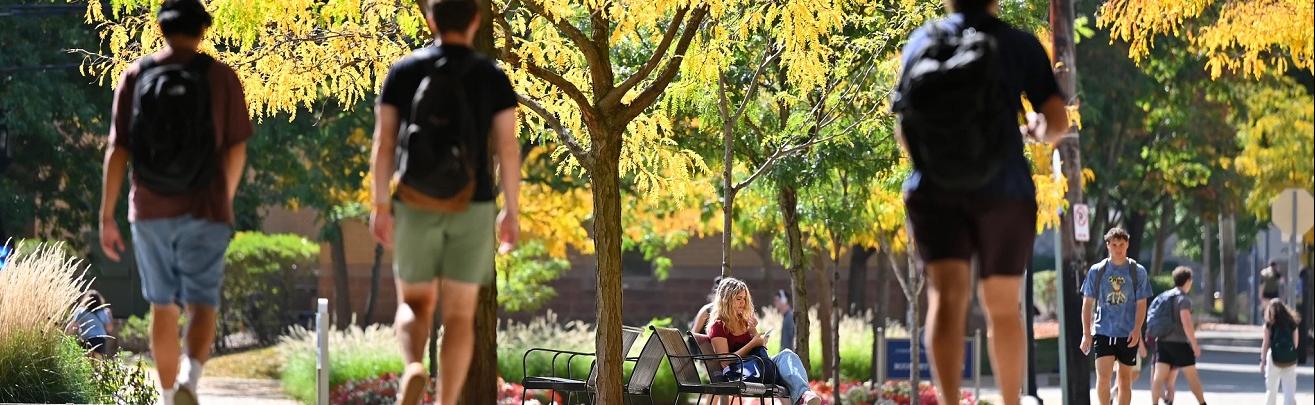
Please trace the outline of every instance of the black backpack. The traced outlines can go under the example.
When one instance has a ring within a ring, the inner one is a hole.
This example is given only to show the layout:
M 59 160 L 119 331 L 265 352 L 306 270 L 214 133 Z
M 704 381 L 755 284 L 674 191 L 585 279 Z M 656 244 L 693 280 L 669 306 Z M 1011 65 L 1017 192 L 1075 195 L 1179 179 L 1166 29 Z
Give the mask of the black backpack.
M 401 155 L 399 161 L 402 182 L 426 195 L 437 198 L 454 198 L 470 187 L 474 181 L 474 152 L 470 145 L 476 138 L 476 122 L 466 91 L 464 82 L 466 74 L 479 59 L 475 54 L 465 58 L 448 57 L 439 49 L 437 59 L 426 65 L 428 72 L 416 89 L 407 126 L 402 131 L 399 142 Z
M 204 54 L 198 54 L 187 64 L 160 64 L 150 55 L 139 62 L 139 75 L 134 88 L 129 144 L 132 157 L 133 174 L 138 183 L 154 192 L 167 195 L 182 194 L 208 186 L 214 179 L 218 168 L 218 160 L 207 72 L 214 59 Z
M 1295 343 L 1292 339 L 1292 329 L 1287 327 L 1271 327 L 1270 346 L 1272 360 L 1275 366 L 1284 367 L 1292 366 L 1298 362 L 1299 354 Z
M 933 22 L 923 27 L 931 43 L 910 57 L 893 97 L 893 109 L 899 113 L 900 124 L 915 168 L 937 185 L 947 189 L 968 190 L 983 186 L 1001 170 L 1003 146 L 1008 144 L 1002 137 L 1000 120 L 1008 117 L 1001 102 L 1003 90 L 1000 78 L 997 44 L 991 35 L 972 27 L 957 32 Z M 988 20 L 986 24 L 996 24 L 995 20 Z

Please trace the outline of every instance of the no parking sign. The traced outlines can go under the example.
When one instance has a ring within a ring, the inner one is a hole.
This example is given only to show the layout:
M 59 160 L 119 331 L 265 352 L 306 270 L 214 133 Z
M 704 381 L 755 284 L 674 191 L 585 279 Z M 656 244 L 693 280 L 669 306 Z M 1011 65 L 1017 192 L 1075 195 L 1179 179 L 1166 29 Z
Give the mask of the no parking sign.
M 1086 204 L 1075 204 L 1073 208 L 1075 240 L 1081 242 L 1086 242 L 1090 240 L 1090 222 L 1089 209 Z

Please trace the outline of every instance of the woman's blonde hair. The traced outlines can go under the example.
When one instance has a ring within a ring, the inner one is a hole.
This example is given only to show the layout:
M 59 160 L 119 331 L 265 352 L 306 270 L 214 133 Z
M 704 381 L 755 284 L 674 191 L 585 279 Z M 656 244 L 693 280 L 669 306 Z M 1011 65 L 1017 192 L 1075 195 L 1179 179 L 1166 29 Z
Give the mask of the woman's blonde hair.
M 733 323 L 736 327 L 743 326 L 747 327 L 749 319 L 754 318 L 754 304 L 747 284 L 738 279 L 729 277 L 723 279 L 718 286 L 716 295 L 710 315 L 710 319 L 723 321 L 729 328 Z M 733 300 L 741 291 L 746 295 L 746 313 L 734 314 Z

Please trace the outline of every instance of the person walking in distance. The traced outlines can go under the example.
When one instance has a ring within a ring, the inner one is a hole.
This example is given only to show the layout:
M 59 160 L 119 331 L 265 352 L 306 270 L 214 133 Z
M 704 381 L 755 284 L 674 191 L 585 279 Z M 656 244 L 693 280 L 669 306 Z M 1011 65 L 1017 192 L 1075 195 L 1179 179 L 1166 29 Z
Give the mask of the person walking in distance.
M 1266 382 L 1266 405 L 1276 405 L 1279 390 L 1281 385 L 1284 393 L 1284 405 L 1295 405 L 1297 362 L 1300 354 L 1296 346 L 1298 340 L 1298 315 L 1278 298 L 1272 298 L 1264 312 L 1264 334 L 1261 351 L 1260 366 Z
M 436 307 L 440 305 L 444 332 L 442 337 L 438 396 L 440 405 L 456 405 L 473 355 L 474 321 L 478 290 L 493 279 L 495 253 L 510 251 L 519 237 L 520 148 L 516 135 L 516 95 L 508 78 L 493 62 L 470 48 L 480 20 L 475 0 L 429 0 L 425 18 L 436 43 L 413 52 L 391 66 L 377 101 L 372 161 L 373 203 L 370 225 L 376 241 L 393 249 L 398 302 L 394 325 L 405 365 L 398 399 L 400 404 L 416 405 L 430 381 L 421 360 Z M 498 212 L 494 174 L 499 175 L 504 207 Z
M 1095 352 L 1096 359 L 1097 393 L 1100 404 L 1110 404 L 1111 380 L 1117 366 L 1118 388 L 1118 398 L 1121 405 L 1130 405 L 1133 369 L 1137 364 L 1138 349 L 1142 342 L 1141 332 L 1146 316 L 1147 300 L 1152 294 L 1146 269 L 1127 256 L 1129 236 L 1123 229 L 1116 227 L 1109 230 L 1103 237 L 1110 257 L 1090 267 L 1081 289 L 1084 297 L 1082 309 L 1083 333 L 1080 348 L 1085 353 Z
M 103 193 L 100 209 L 100 249 L 113 261 L 119 261 L 124 245 L 115 216 L 115 206 L 128 166 L 132 166 L 128 217 L 144 298 L 151 303 L 151 348 L 164 405 L 196 403 L 196 389 L 215 337 L 217 314 L 224 269 L 224 254 L 233 235 L 234 212 L 232 206 L 246 161 L 246 142 L 253 132 L 241 83 L 231 67 L 197 50 L 213 19 L 199 0 L 166 0 L 160 6 L 156 20 L 166 47 L 142 58 L 125 70 L 116 88 L 110 133 L 104 163 Z M 186 310 L 188 325 L 180 348 L 178 318 Z
M 1193 274 L 1190 268 L 1180 266 L 1171 273 L 1175 287 L 1157 296 L 1150 306 L 1147 331 L 1156 341 L 1157 357 L 1151 386 L 1152 404 L 1158 404 L 1162 395 L 1175 380 L 1171 374 L 1176 371 L 1187 379 L 1190 388 L 1200 404 L 1205 404 L 1204 393 L 1195 364 L 1201 352 L 1196 337 L 1191 312 L 1191 302 L 1189 294 L 1193 287 Z
M 917 262 L 929 281 L 926 344 L 933 375 L 942 404 L 959 404 L 965 332 L 973 273 L 969 263 L 975 255 L 980 265 L 978 292 L 987 321 L 992 368 L 1005 405 L 1020 404 L 1024 362 L 1025 330 L 1020 312 L 1022 276 L 1030 259 L 1035 233 L 1037 205 L 1029 164 L 1023 154 L 1024 136 L 1052 143 L 1069 131 L 1064 100 L 1045 50 L 1036 37 L 999 19 L 1000 0 L 945 0 L 948 15 L 912 32 L 903 51 L 903 68 L 891 105 L 898 118 L 894 133 L 915 166 L 904 185 L 906 213 Z M 1024 112 L 1020 93 L 1042 114 L 1027 112 L 1025 126 L 1018 126 L 1018 116 Z

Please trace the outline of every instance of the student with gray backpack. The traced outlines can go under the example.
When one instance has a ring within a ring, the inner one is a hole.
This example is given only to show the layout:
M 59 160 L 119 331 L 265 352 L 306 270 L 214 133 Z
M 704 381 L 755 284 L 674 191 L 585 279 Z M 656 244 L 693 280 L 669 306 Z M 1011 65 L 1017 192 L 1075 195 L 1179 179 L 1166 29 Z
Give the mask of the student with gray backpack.
M 1269 301 L 1264 313 L 1265 324 L 1260 363 L 1266 386 L 1266 405 L 1275 405 L 1281 384 L 1284 390 L 1284 405 L 1295 405 L 1296 377 L 1296 364 L 1300 356 L 1296 346 L 1298 335 L 1298 315 L 1278 298 L 1274 298 Z
M 1200 404 L 1205 404 L 1203 389 L 1195 365 L 1201 350 L 1196 338 L 1191 313 L 1191 301 L 1188 295 L 1192 289 L 1192 269 L 1181 265 L 1171 273 L 1175 287 L 1158 295 L 1150 305 L 1147 323 L 1147 335 L 1156 341 L 1156 364 L 1152 380 L 1152 404 L 1158 404 L 1166 384 L 1172 384 L 1171 372 L 1177 371 L 1187 379 L 1190 388 Z
M 1114 373 L 1117 359 L 1118 395 L 1120 405 L 1129 405 L 1131 400 L 1131 381 L 1132 369 L 1136 364 L 1138 348 L 1141 343 L 1141 330 L 1145 319 L 1146 301 L 1152 294 L 1146 270 L 1127 256 L 1129 238 L 1126 230 L 1116 227 L 1105 233 L 1105 242 L 1110 257 L 1090 267 L 1082 286 L 1081 291 L 1084 297 L 1082 309 L 1083 337 L 1080 348 L 1085 353 L 1095 352 L 1098 404 L 1108 404 L 1110 400 L 1111 377 Z

